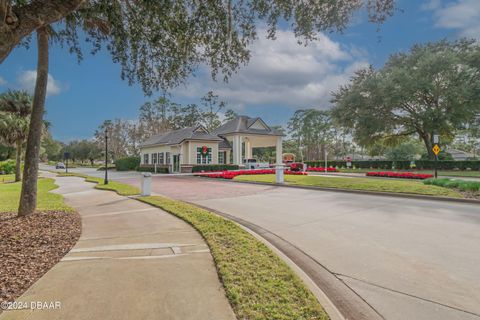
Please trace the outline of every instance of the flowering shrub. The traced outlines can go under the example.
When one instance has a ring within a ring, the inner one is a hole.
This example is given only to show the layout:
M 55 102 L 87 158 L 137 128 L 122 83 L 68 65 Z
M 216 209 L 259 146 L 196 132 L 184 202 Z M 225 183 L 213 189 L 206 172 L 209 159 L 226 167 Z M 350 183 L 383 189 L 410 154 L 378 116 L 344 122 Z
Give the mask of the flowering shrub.
M 366 176 L 381 177 L 395 178 L 414 179 L 426 179 L 431 178 L 434 176 L 431 174 L 417 174 L 409 172 L 368 172 L 367 171 Z
M 303 171 L 303 168 L 304 164 L 299 162 L 295 162 L 290 164 L 290 170 L 295 172 L 302 171 Z
M 308 167 L 307 171 L 316 172 L 325 172 L 325 168 L 323 167 Z M 327 167 L 327 172 L 338 172 L 338 170 L 336 168 L 332 167 Z
M 275 174 L 275 169 L 260 169 L 258 170 L 248 170 L 232 171 L 228 171 L 208 173 L 200 173 L 195 175 L 198 176 L 211 178 L 232 179 L 237 176 L 242 175 L 247 175 L 270 174 Z M 307 173 L 303 172 L 296 172 L 289 170 L 284 170 L 285 175 L 286 174 L 297 175 L 307 175 Z

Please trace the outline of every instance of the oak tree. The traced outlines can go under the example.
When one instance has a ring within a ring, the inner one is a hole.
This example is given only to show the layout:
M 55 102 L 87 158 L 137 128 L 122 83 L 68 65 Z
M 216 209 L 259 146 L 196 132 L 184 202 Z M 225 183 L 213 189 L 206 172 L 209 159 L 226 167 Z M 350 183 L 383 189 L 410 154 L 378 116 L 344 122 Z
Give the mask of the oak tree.
M 424 144 L 430 158 L 435 158 L 432 150 L 434 134 L 438 134 L 444 142 L 451 140 L 456 131 L 472 120 L 480 111 L 480 45 L 473 40 L 462 39 L 454 42 L 442 41 L 413 46 L 409 52 L 393 54 L 381 69 L 375 70 L 371 67 L 356 73 L 349 84 L 341 87 L 337 92 L 333 93 L 333 116 L 338 123 L 351 130 L 355 139 L 360 145 L 367 146 L 378 142 L 389 145 L 395 145 L 412 136 L 419 138 Z

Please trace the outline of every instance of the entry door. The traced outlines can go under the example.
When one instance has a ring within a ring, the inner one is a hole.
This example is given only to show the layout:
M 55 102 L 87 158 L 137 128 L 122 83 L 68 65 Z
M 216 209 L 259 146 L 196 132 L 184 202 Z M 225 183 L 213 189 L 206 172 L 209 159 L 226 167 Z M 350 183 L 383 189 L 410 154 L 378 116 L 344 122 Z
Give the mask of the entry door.
M 180 156 L 178 155 L 173 155 L 173 171 L 175 172 L 179 172 L 180 170 Z

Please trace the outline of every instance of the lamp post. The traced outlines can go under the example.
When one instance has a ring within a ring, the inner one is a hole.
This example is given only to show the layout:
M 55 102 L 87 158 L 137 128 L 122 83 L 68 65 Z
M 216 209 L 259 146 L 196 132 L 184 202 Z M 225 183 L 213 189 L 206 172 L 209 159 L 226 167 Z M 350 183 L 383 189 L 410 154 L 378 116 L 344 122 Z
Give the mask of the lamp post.
M 105 131 L 105 174 L 104 183 L 105 185 L 108 184 L 108 128 L 106 128 Z
M 324 155 L 325 159 L 324 160 L 325 163 L 324 170 L 326 174 L 328 172 L 327 168 L 328 164 L 328 152 L 325 146 Z

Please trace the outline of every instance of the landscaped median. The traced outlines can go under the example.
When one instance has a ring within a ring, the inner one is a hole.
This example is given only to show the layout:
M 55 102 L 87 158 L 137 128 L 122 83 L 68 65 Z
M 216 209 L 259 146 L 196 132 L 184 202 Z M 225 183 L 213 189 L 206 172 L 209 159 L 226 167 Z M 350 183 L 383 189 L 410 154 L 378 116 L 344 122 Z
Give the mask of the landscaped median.
M 18 217 L 17 212 L 20 196 L 21 182 L 4 183 L 0 180 L 0 302 L 13 301 L 18 297 L 64 256 L 78 240 L 81 230 L 81 223 L 79 215 L 71 208 L 65 204 L 61 195 L 49 192 L 57 187 L 53 179 L 45 178 L 39 178 L 38 183 L 37 208 L 36 212 L 24 217 Z
M 88 182 L 96 183 L 95 188 L 105 190 L 115 191 L 118 194 L 124 196 L 129 196 L 136 195 L 140 194 L 140 190 L 136 187 L 127 184 L 114 181 L 109 181 L 109 184 L 104 184 L 104 178 L 94 177 L 77 173 L 58 173 L 58 177 L 70 177 L 70 176 L 83 178 Z
M 462 194 L 454 190 L 438 186 L 430 185 L 426 185 L 419 181 L 401 180 L 390 180 L 362 178 L 334 177 L 312 176 L 285 176 L 285 184 L 290 185 L 349 190 L 396 193 L 435 196 L 457 198 L 463 198 Z M 247 176 L 239 176 L 235 177 L 234 181 L 270 183 L 275 183 L 275 175 L 249 175 Z
M 265 245 L 236 224 L 204 209 L 179 201 L 157 196 L 137 198 L 140 200 L 160 208 L 186 221 L 199 231 L 209 246 L 217 267 L 220 278 L 224 286 L 227 296 L 238 319 L 275 319 L 279 320 L 286 319 L 328 319 L 327 314 L 314 296 L 288 266 L 273 252 Z

